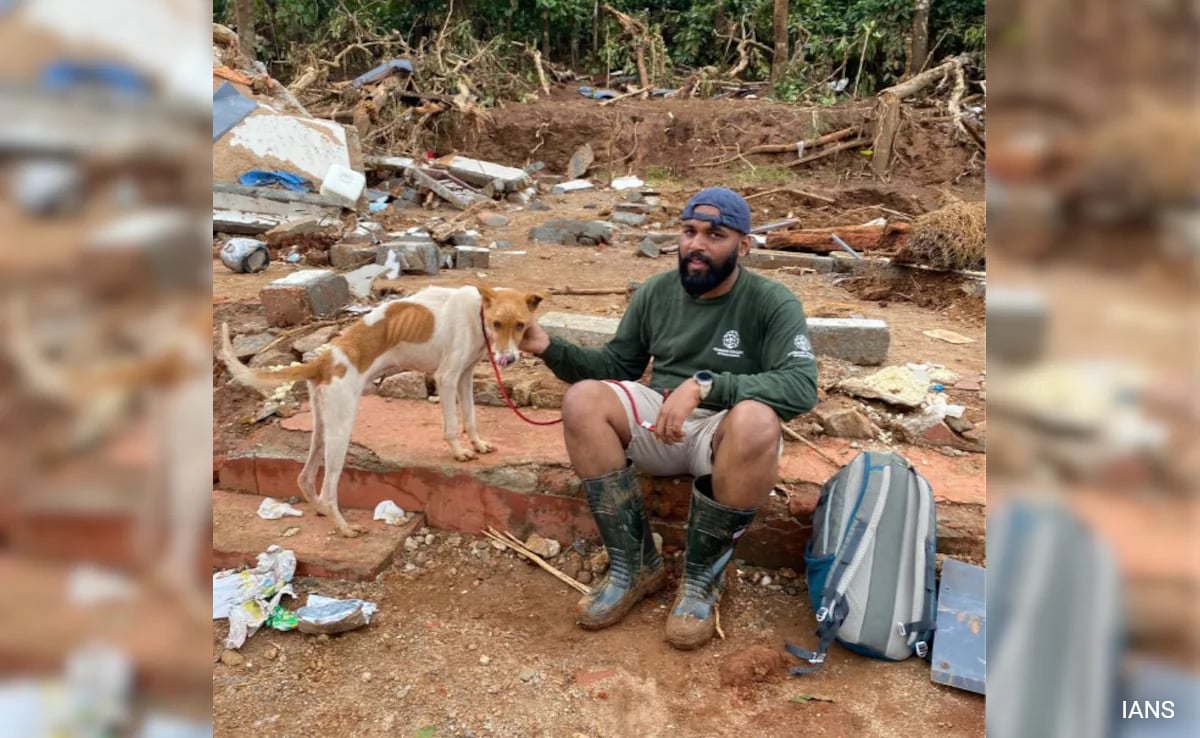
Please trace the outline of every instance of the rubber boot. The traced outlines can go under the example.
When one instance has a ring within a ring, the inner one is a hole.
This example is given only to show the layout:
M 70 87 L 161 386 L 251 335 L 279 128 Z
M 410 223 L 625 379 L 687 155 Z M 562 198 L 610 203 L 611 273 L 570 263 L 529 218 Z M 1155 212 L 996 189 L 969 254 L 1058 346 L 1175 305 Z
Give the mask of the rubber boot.
M 724 572 L 733 555 L 736 542 L 752 521 L 758 510 L 733 508 L 722 505 L 713 499 L 711 474 L 695 479 L 688 518 L 685 564 L 675 601 L 666 626 L 667 639 L 672 646 L 684 650 L 696 649 L 706 643 L 715 635 L 716 625 L 715 608 L 724 588 Z
M 599 477 L 582 480 L 587 499 L 609 557 L 609 565 L 606 575 L 590 594 L 581 599 L 577 608 L 577 622 L 583 629 L 598 630 L 619 622 L 640 599 L 660 589 L 665 582 L 665 570 L 661 556 L 655 547 L 641 492 L 630 461 L 624 469 Z

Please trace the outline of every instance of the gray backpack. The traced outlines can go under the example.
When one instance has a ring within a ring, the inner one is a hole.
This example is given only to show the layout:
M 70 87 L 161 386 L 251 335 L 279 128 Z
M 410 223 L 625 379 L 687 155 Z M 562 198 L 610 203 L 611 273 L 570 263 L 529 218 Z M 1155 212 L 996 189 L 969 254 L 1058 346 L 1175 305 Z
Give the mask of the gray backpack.
M 823 665 L 829 647 L 835 639 L 848 649 L 875 658 L 897 661 L 916 655 L 927 658 L 936 622 L 936 508 L 930 485 L 905 458 L 895 453 L 863 452 L 824 483 L 814 515 L 811 538 L 806 551 L 807 577 L 810 599 L 816 616 L 819 645 L 813 652 L 787 644 L 787 650 L 813 665 L 792 668 L 793 675 L 814 672 Z

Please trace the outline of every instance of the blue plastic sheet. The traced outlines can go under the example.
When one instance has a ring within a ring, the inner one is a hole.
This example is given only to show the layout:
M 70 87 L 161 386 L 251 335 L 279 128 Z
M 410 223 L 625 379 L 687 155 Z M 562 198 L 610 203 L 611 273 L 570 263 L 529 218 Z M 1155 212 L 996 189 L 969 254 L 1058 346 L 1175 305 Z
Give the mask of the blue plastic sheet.
M 257 107 L 257 103 L 241 94 L 230 83 L 224 82 L 213 94 L 213 138 L 214 142 L 239 123 Z
M 101 89 L 131 98 L 140 98 L 150 96 L 152 90 L 148 80 L 140 71 L 120 63 L 79 61 L 66 59 L 50 63 L 41 71 L 40 84 L 46 90 L 52 92 L 70 92 L 83 88 Z
M 394 59 L 380 65 L 356 78 L 352 84 L 354 88 L 358 88 L 365 84 L 369 84 L 383 79 L 398 71 L 403 71 L 411 74 L 415 71 L 412 64 L 409 60 L 403 59 Z
M 264 186 L 277 184 L 295 192 L 309 192 L 312 188 L 308 180 L 295 174 L 279 170 L 275 171 L 251 170 L 242 174 L 239 178 L 239 183 L 248 186 Z
M 617 95 L 614 91 L 606 89 L 595 89 L 585 85 L 578 88 L 580 94 L 591 99 L 599 100 L 610 99 Z

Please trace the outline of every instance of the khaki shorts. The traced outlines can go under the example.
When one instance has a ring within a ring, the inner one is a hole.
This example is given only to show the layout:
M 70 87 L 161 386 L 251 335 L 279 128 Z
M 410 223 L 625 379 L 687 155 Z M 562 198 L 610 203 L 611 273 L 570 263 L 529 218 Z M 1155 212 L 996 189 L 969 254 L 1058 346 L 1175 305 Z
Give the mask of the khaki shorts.
M 640 383 L 627 381 L 619 384 L 606 382 L 620 400 L 625 410 L 631 432 L 631 440 L 626 453 L 639 469 L 653 476 L 669 476 L 686 474 L 700 476 L 712 473 L 713 450 L 712 443 L 717 428 L 729 411 L 697 409 L 683 424 L 684 441 L 670 446 L 659 441 L 653 432 L 636 424 L 630 402 L 630 395 L 634 398 L 640 420 L 654 424 L 665 399 L 661 393 Z M 622 390 L 621 385 L 628 390 L 629 394 Z

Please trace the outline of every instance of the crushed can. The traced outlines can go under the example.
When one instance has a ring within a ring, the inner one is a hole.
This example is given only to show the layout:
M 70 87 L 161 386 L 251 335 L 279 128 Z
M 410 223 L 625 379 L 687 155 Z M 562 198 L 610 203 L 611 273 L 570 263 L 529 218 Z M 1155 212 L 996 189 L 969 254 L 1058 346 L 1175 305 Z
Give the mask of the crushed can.
M 268 267 L 270 260 L 270 253 L 266 243 L 255 239 L 247 238 L 233 238 L 226 243 L 220 253 L 221 262 L 234 273 L 255 273 L 263 271 Z

